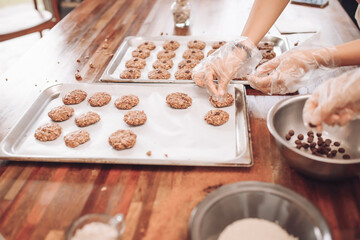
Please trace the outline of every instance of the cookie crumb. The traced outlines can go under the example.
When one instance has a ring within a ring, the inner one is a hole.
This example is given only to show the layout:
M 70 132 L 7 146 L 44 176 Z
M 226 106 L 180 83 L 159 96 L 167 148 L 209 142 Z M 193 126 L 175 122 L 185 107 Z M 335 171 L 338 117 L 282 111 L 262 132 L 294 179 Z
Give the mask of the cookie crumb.
M 83 79 L 82 78 L 81 75 L 76 73 L 75 75 L 75 79 L 79 81 Z
M 294 42 L 294 46 L 298 46 L 299 42 L 298 40 L 295 44 Z
M 162 32 L 160 34 L 162 37 L 164 33 Z
M 89 56 L 86 56 L 85 59 L 89 59 Z
M 80 63 L 80 59 L 75 60 L 79 63 Z
M 152 153 L 153 152 L 149 151 L 145 153 L 147 154 L 146 155 L 150 157 L 152 154 Z
M 8 78 L 6 78 L 5 81 L 8 81 Z
M 102 45 L 102 49 L 108 49 L 109 45 L 110 44 L 105 43 Z
M 164 154 L 165 157 L 168 157 L 168 154 Z
M 60 64 L 59 60 L 57 63 L 58 64 Z
M 94 66 L 91 62 L 89 66 L 91 67 L 89 68 L 94 68 Z

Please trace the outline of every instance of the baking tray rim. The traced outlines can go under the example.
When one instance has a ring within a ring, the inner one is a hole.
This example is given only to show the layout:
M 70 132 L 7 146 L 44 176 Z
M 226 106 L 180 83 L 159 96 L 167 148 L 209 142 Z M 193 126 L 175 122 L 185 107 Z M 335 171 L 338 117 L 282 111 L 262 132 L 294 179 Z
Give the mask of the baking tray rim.
M 42 112 L 42 108 L 37 107 L 40 101 L 44 104 L 48 104 L 40 99 L 45 98 L 47 95 L 50 100 L 58 96 L 63 85 L 68 83 L 61 83 L 59 84 L 55 84 L 43 90 L 37 98 L 17 121 L 1 142 L 0 145 L 0 160 L 19 161 L 46 162 L 60 162 L 83 163 L 116 164 L 143 165 L 183 166 L 211 166 L 234 167 L 249 167 L 253 166 L 253 158 L 250 125 L 247 102 L 246 99 L 246 90 L 244 85 L 239 83 L 233 84 L 236 95 L 236 89 L 242 94 L 241 98 L 244 107 L 243 114 L 235 112 L 235 119 L 240 115 L 244 115 L 246 137 L 247 141 L 245 150 L 239 156 L 237 150 L 235 157 L 230 159 L 219 161 L 221 162 L 192 160 L 169 158 L 170 159 L 147 158 L 135 158 L 89 157 L 80 157 L 76 158 L 70 157 L 35 155 L 14 154 L 6 149 L 11 148 L 16 144 L 17 140 L 12 144 L 8 142 L 12 137 L 21 125 L 26 125 L 25 129 L 31 125 L 33 121 L 26 121 L 26 116 L 29 115 L 33 116 L 32 111 Z M 235 127 L 236 132 L 235 137 L 236 145 L 238 145 L 237 139 L 238 133 L 238 123 Z M 246 159 L 249 163 L 238 163 L 242 159 Z M 98 85 L 100 86 L 104 84 L 92 83 L 87 83 L 90 85 Z M 109 85 L 119 85 L 115 83 L 106 83 Z M 127 84 L 135 84 L 133 83 L 124 83 Z M 153 85 L 150 82 L 149 85 Z

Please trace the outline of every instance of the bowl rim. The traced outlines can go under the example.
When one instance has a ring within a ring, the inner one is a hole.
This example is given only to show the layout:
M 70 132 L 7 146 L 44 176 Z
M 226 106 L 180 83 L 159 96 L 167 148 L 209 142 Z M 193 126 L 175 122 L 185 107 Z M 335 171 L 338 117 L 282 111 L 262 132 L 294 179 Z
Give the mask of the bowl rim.
M 360 163 L 360 158 L 346 160 L 340 159 L 329 159 L 322 157 L 316 156 L 300 150 L 294 147 L 289 147 L 289 145 L 287 141 L 282 137 L 279 134 L 275 129 L 273 119 L 275 115 L 278 111 L 279 110 L 290 103 L 309 98 L 311 96 L 309 93 L 305 95 L 291 96 L 280 101 L 272 107 L 269 111 L 267 115 L 267 125 L 268 129 L 273 137 L 289 149 L 289 150 L 294 152 L 304 157 L 321 162 L 332 164 L 338 164 L 345 165 L 357 163 Z
M 243 181 L 225 185 L 215 190 L 206 196 L 193 210 L 191 214 L 188 226 L 189 232 L 189 236 L 191 240 L 201 240 L 199 231 L 202 219 L 207 211 L 209 209 L 216 203 L 223 198 L 237 193 L 252 192 L 261 192 L 276 195 L 294 204 L 305 212 L 311 219 L 314 223 L 318 219 L 318 228 L 322 237 L 321 240 L 332 240 L 332 234 L 326 220 L 320 211 L 309 200 L 292 190 L 274 183 L 255 181 Z

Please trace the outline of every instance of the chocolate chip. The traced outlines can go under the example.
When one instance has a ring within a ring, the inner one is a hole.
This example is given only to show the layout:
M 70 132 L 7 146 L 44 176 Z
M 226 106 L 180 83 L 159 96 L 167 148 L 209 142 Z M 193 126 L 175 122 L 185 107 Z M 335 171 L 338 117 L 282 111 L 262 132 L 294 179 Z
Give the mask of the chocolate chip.
M 310 123 L 309 124 L 309 125 L 311 128 L 315 128 L 317 125 Z
M 285 139 L 289 141 L 291 138 L 292 137 L 288 134 L 286 134 Z
M 267 46 L 270 44 L 266 42 L 265 41 L 264 45 Z
M 188 60 L 185 62 L 190 63 L 191 63 L 191 60 Z
M 166 62 L 166 60 L 164 60 L 161 62 L 165 64 Z
M 157 70 L 158 73 L 162 73 L 162 71 L 161 70 Z
M 309 137 L 314 135 L 313 131 L 308 131 L 307 136 L 309 136 Z
M 349 154 L 344 154 L 343 157 L 343 159 L 350 159 L 351 158 Z
M 197 40 L 194 40 L 194 43 L 197 43 Z
M 311 148 L 311 151 L 312 153 L 317 152 L 317 148 Z
M 324 141 L 322 137 L 318 137 L 318 140 L 323 142 Z
M 143 43 L 146 45 L 148 45 L 148 42 Z
M 344 153 L 345 151 L 345 149 L 344 148 L 340 148 L 337 150 L 341 153 Z
M 304 135 L 303 134 L 299 134 L 298 137 L 299 140 L 303 140 L 304 139 Z
M 170 52 L 166 50 L 164 53 L 168 53 Z
M 335 147 L 336 146 L 340 146 L 340 142 L 336 142 L 338 141 L 334 142 Z
M 322 133 L 316 133 L 317 137 L 321 137 L 322 135 Z
M 193 53 L 195 53 L 194 49 L 192 52 Z
M 219 42 L 220 46 L 223 42 L 221 41 Z
M 326 157 L 327 156 L 329 158 L 334 158 L 334 155 L 330 154 L 332 153 L 327 153 Z
M 329 146 L 330 146 L 330 145 L 332 141 L 330 139 L 326 139 L 325 142 L 326 145 Z
M 337 150 L 332 150 L 331 153 L 333 156 L 336 156 L 337 152 Z
M 292 136 L 295 134 L 294 130 L 289 130 L 289 135 Z
M 301 143 L 301 140 L 296 140 L 295 143 L 297 145 L 301 145 L 302 141 Z
M 136 59 L 135 57 L 134 61 L 138 61 L 137 57 Z
M 314 139 L 313 137 L 308 137 L 307 140 L 308 143 L 312 143 Z
M 271 53 L 271 50 L 267 50 L 266 53 Z
M 171 39 L 170 43 L 174 43 L 173 39 L 172 41 Z
M 302 145 L 300 144 L 296 146 L 296 148 L 301 149 Z
M 141 51 L 143 50 L 138 50 L 139 53 L 143 52 Z
M 315 142 L 311 142 L 310 145 L 311 148 L 315 148 L 316 147 L 316 143 Z
M 131 73 L 134 71 L 131 69 L 128 71 Z
M 186 70 L 185 73 L 187 73 L 187 74 L 191 72 L 188 70 Z
M 309 147 L 309 144 L 308 144 L 304 142 L 303 144 L 302 142 L 302 147 L 306 149 Z

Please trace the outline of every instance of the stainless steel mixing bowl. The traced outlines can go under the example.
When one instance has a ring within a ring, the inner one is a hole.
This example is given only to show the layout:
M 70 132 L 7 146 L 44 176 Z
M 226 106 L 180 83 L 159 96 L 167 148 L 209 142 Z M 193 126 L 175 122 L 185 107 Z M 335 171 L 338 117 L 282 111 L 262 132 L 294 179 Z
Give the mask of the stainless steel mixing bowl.
M 322 214 L 307 200 L 298 194 L 286 188 L 274 184 L 248 181 L 250 182 L 240 182 L 223 186 L 209 194 L 192 212 L 189 225 L 190 236 L 191 240 L 216 240 L 225 227 L 237 220 L 245 218 L 259 218 L 278 223 L 284 229 L 290 234 L 302 240 L 331 240 L 332 238 L 329 228 Z
M 329 158 L 312 155 L 309 149 L 306 151 L 295 148 L 294 140 L 299 132 L 305 134 L 310 130 L 304 125 L 302 115 L 304 104 L 310 95 L 302 95 L 288 98 L 275 105 L 269 112 L 267 118 L 267 125 L 270 132 L 275 139 L 278 147 L 280 151 L 291 167 L 309 176 L 319 179 L 327 180 L 351 177 L 360 173 L 360 119 L 354 120 L 347 125 L 342 127 L 336 127 L 324 126 L 323 138 L 329 138 L 335 141 L 339 141 L 342 147 L 346 148 L 346 153 L 350 154 L 351 159 L 347 160 L 342 159 L 342 154 L 337 154 L 335 158 L 329 159 Z M 294 130 L 295 134 L 290 141 L 285 140 L 285 136 L 291 128 Z

